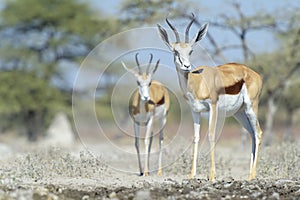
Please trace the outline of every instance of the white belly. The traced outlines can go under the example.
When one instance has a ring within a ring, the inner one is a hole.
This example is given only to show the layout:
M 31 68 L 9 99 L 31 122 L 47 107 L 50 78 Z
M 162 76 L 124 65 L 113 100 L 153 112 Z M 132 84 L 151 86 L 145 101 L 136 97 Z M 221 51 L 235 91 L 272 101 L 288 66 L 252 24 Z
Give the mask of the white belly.
M 149 120 L 151 115 L 149 114 L 151 113 L 139 113 L 135 115 L 134 116 L 134 121 L 137 122 L 141 123 L 142 124 L 146 124 Z
M 231 116 L 233 115 L 242 108 L 244 101 L 243 96 L 242 94 L 238 94 L 236 95 L 221 95 L 219 99 L 218 104 L 219 109 L 225 112 L 226 116 Z
M 156 107 L 154 112 L 143 112 L 139 113 L 134 116 L 135 121 L 141 123 L 147 123 L 152 115 L 154 114 L 154 119 L 159 119 L 167 115 L 166 111 L 167 113 L 165 106 L 166 105 L 161 105 Z
M 229 94 L 221 95 L 220 94 L 217 106 L 218 104 L 218 109 L 226 113 L 226 116 L 231 116 L 233 115 L 243 107 L 244 101 L 244 96 L 247 94 L 246 87 L 247 86 L 243 85 L 240 93 L 239 93 L 235 95 L 227 95 Z M 189 98 L 189 103 L 192 108 L 194 112 L 209 112 L 209 109 L 211 101 L 210 99 L 200 100 L 195 100 L 191 98 Z
M 161 106 L 157 106 L 155 110 L 155 118 L 161 118 L 165 116 L 167 114 L 166 111 L 165 105 L 159 105 Z

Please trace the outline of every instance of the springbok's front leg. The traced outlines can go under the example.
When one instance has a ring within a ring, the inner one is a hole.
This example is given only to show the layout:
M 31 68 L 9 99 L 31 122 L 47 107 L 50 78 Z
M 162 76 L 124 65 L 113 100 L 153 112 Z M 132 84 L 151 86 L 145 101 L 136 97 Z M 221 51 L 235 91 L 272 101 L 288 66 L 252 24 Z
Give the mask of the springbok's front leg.
M 152 125 L 154 116 L 152 114 L 147 124 L 146 128 L 145 145 L 145 161 L 144 172 L 144 176 L 148 176 L 149 174 L 149 160 L 151 144 L 151 139 L 152 141 L 151 137 L 153 136 L 152 133 Z
M 192 113 L 194 124 L 194 141 L 193 158 L 192 167 L 191 172 L 189 178 L 191 179 L 195 177 L 196 173 L 197 160 L 198 150 L 198 145 L 200 138 L 200 114 L 201 113 L 192 111 Z
M 211 181 L 215 179 L 215 143 L 215 135 L 217 122 L 218 114 L 217 103 L 211 103 L 210 108 L 209 126 L 209 137 L 211 156 L 211 167 L 210 176 L 209 178 Z
M 160 130 L 159 135 L 159 154 L 158 167 L 158 171 L 157 175 L 160 176 L 162 176 L 162 157 L 163 141 L 164 137 L 163 135 L 163 131 L 165 127 L 166 123 L 166 115 L 165 113 L 161 120 Z
M 142 169 L 140 157 L 139 142 L 139 137 L 140 133 L 139 135 L 140 128 L 138 123 L 136 122 L 134 123 L 135 135 L 135 145 L 137 153 L 138 159 L 138 161 L 140 173 L 141 177 L 143 175 L 143 171 Z

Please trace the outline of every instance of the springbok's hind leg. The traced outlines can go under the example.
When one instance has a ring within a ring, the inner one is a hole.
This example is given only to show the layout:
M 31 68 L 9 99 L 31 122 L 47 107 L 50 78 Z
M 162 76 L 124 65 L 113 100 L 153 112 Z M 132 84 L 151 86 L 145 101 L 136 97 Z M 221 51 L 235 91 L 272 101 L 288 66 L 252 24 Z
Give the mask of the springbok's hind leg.
M 146 130 L 145 143 L 145 159 L 144 174 L 142 175 L 147 176 L 149 175 L 149 157 L 151 145 L 151 136 L 152 130 L 153 116 L 151 116 L 147 124 Z
M 252 150 L 251 154 L 250 163 L 249 180 L 254 179 L 256 176 L 256 168 L 258 160 L 258 154 L 260 146 L 262 133 L 257 118 L 252 109 L 247 109 L 249 110 L 244 110 L 234 115 L 235 119 L 250 133 L 252 142 Z
M 158 176 L 162 176 L 162 158 L 163 142 L 164 137 L 163 135 L 163 131 L 165 127 L 166 123 L 166 114 L 162 119 L 160 128 L 159 137 L 159 153 L 158 166 L 158 170 L 157 174 Z
M 143 171 L 142 169 L 140 156 L 139 143 L 139 138 L 140 132 L 139 134 L 140 128 L 138 123 L 134 123 L 135 135 L 135 145 L 137 153 L 138 159 L 138 163 L 141 177 L 143 175 Z

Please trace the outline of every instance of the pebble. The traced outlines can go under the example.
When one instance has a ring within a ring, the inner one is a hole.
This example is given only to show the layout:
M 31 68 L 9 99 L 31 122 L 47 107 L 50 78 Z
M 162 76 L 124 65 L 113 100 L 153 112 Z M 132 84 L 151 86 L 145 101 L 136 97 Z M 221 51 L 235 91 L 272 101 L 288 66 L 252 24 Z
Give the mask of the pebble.
M 112 199 L 117 197 L 116 193 L 115 192 L 111 192 L 109 195 L 109 198 Z
M 225 190 L 226 189 L 230 188 L 233 184 L 234 183 L 227 183 L 225 184 L 224 185 Z
M 142 191 L 137 191 L 136 194 L 135 199 L 138 200 L 148 200 L 152 199 L 151 196 L 151 194 L 149 190 L 140 190 Z
M 275 192 L 270 196 L 270 200 L 271 199 L 279 200 L 280 199 L 280 195 L 276 192 Z
M 89 195 L 85 195 L 80 199 L 85 200 L 89 200 L 90 199 Z

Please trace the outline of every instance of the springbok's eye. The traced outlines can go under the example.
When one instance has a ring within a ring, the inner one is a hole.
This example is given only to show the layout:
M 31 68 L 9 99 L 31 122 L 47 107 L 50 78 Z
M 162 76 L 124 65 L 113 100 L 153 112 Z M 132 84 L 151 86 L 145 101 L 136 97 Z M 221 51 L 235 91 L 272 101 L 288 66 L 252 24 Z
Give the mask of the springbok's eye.
M 137 80 L 137 85 L 140 86 L 140 82 L 138 81 Z
M 174 54 L 178 56 L 179 54 L 180 53 L 176 50 L 174 50 Z
M 193 51 L 192 49 L 189 53 L 189 55 L 191 55 Z
M 150 87 L 151 86 L 151 82 L 147 85 Z

